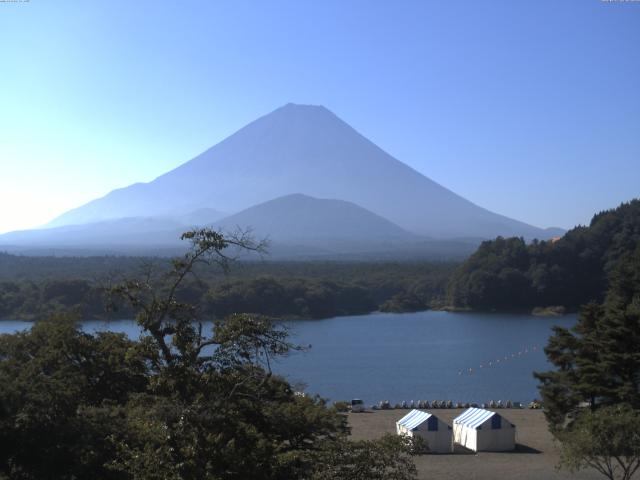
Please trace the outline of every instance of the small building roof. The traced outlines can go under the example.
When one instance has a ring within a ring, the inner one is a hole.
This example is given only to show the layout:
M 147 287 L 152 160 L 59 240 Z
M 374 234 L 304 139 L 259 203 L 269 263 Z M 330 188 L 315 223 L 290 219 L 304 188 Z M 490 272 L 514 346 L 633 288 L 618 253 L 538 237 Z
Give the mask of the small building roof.
M 403 426 L 409 430 L 413 430 L 426 421 L 432 416 L 432 414 L 424 411 L 413 409 L 406 415 L 396 422 L 399 425 Z
M 469 408 L 460 415 L 453 420 L 453 423 L 463 425 L 467 427 L 476 429 L 485 422 L 492 417 L 498 413 L 491 411 L 479 408 Z

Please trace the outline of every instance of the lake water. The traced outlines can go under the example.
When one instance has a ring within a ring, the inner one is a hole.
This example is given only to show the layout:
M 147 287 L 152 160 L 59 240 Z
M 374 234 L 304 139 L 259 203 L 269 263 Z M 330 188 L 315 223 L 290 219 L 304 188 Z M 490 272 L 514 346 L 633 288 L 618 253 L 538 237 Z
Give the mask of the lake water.
M 537 384 L 531 372 L 549 369 L 543 350 L 553 325 L 570 326 L 577 320 L 574 315 L 552 318 L 505 314 L 455 313 L 429 311 L 404 314 L 375 314 L 283 322 L 290 328 L 293 342 L 312 346 L 308 351 L 295 353 L 279 361 L 273 368 L 294 383 L 304 382 L 307 391 L 334 400 L 361 398 L 369 405 L 385 399 L 393 402 L 427 400 L 446 400 L 481 403 L 499 399 L 526 402 L 538 397 Z M 140 330 L 132 320 L 107 322 L 85 321 L 82 327 L 87 331 L 110 329 L 137 338 Z M 0 333 L 10 333 L 30 326 L 27 322 L 3 321 L 0 325 Z

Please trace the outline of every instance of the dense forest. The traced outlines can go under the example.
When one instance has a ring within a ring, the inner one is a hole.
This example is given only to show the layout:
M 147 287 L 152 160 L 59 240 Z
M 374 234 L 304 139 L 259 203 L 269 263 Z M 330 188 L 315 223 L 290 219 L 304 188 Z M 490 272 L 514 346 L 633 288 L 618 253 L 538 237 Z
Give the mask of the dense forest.
M 178 293 L 181 299 L 198 305 L 203 317 L 214 318 L 238 312 L 259 313 L 279 318 L 316 318 L 381 311 L 400 312 L 448 307 L 477 310 L 513 310 L 528 311 L 536 307 L 561 306 L 569 310 L 577 310 L 580 305 L 602 300 L 611 274 L 621 256 L 633 251 L 640 241 L 640 200 L 634 200 L 615 209 L 595 214 L 589 226 L 579 226 L 569 231 L 560 239 L 527 243 L 521 238 L 501 238 L 483 242 L 475 253 L 462 264 L 445 262 L 237 261 L 230 272 L 195 268 L 195 277 L 182 285 Z M 72 312 L 80 318 L 95 319 L 131 318 L 133 312 L 124 305 L 115 305 L 106 293 L 111 285 L 124 278 L 145 275 L 161 275 L 171 267 L 170 262 L 163 257 L 29 257 L 0 253 L 0 319 L 36 319 L 52 313 Z
M 218 233 L 207 229 L 192 233 L 191 252 L 175 260 L 159 277 L 152 275 L 126 279 L 109 287 L 112 295 L 128 305 L 143 333 L 137 341 L 115 332 L 99 332 L 94 335 L 82 331 L 70 316 L 57 315 L 36 323 L 32 329 L 10 335 L 0 335 L 0 457 L 0 479 L 100 479 L 115 480 L 242 479 L 273 480 L 295 478 L 311 480 L 382 479 L 414 480 L 417 472 L 412 457 L 426 450 L 427 444 L 392 435 L 369 441 L 350 441 L 346 417 L 318 397 L 302 394 L 270 369 L 274 359 L 300 347 L 288 342 L 287 330 L 272 324 L 268 318 L 255 315 L 233 315 L 217 320 L 211 336 L 204 334 L 197 306 L 178 298 L 187 279 L 195 279 L 194 266 L 205 264 L 215 266 L 229 243 Z
M 365 313 L 377 310 L 392 311 L 415 311 L 444 305 L 446 286 L 456 263 L 400 262 L 376 263 L 354 262 L 258 262 L 237 261 L 229 273 L 208 269 L 196 269 L 196 276 L 181 287 L 178 293 L 181 299 L 198 305 L 204 318 L 220 317 L 237 312 L 257 312 L 279 318 L 321 318 L 330 316 Z M 80 318 L 132 318 L 133 312 L 124 305 L 116 305 L 117 309 L 110 309 L 112 299 L 106 293 L 110 285 L 124 278 L 145 275 L 162 275 L 171 265 L 166 258 L 107 257 L 31 257 L 0 254 L 0 319 L 37 319 L 52 313 L 72 312 Z
M 535 307 L 562 306 L 572 310 L 591 301 L 601 301 L 607 288 L 609 277 L 621 257 L 634 251 L 640 240 L 640 200 L 635 199 L 614 209 L 596 214 L 589 225 L 576 227 L 557 240 L 537 241 L 527 244 L 520 238 L 498 238 L 492 241 L 483 242 L 477 251 L 454 272 L 447 294 L 449 304 L 456 307 L 483 310 L 530 309 Z

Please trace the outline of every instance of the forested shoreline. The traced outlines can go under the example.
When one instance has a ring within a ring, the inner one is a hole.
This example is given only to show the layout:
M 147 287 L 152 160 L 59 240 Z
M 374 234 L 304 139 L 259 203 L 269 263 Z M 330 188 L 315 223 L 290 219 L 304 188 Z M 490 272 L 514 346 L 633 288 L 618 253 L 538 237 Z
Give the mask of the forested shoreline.
M 522 238 L 499 238 L 481 243 L 477 251 L 463 263 L 443 262 L 237 261 L 229 274 L 207 269 L 195 270 L 195 277 L 180 287 L 179 298 L 197 305 L 203 318 L 221 318 L 232 313 L 261 313 L 276 318 L 317 318 L 368 313 L 373 311 L 406 312 L 435 309 L 530 312 L 536 308 L 549 309 L 554 312 L 573 311 L 592 301 L 602 301 L 612 272 L 620 258 L 632 252 L 640 242 L 640 200 L 633 200 L 614 209 L 596 214 L 589 225 L 576 227 L 559 239 L 526 243 Z M 166 258 L 105 256 L 101 257 L 29 257 L 0 253 L 0 319 L 35 320 L 54 313 L 73 313 L 79 318 L 102 320 L 132 318 L 133 312 L 125 306 L 114 304 L 106 293 L 111 284 L 127 277 L 153 274 L 160 275 L 171 266 Z
M 0 479 L 65 479 L 94 478 L 118 480 L 182 479 L 271 479 L 300 478 L 318 480 L 357 478 L 415 480 L 417 471 L 412 457 L 427 451 L 427 443 L 392 435 L 373 440 L 351 441 L 346 417 L 320 397 L 301 393 L 270 368 L 275 359 L 302 348 L 289 342 L 287 329 L 260 315 L 235 314 L 216 320 L 211 335 L 203 330 L 197 305 L 188 302 L 187 279 L 197 280 L 196 265 L 227 269 L 225 250 L 234 242 L 207 228 L 183 234 L 192 246 L 187 254 L 170 262 L 170 267 L 159 275 L 149 272 L 138 278 L 125 278 L 109 287 L 112 298 L 130 307 L 142 332 L 137 340 L 127 338 L 125 334 L 105 331 L 93 334 L 82 331 L 72 316 L 51 314 L 31 329 L 0 337 Z M 257 248 L 250 240 L 237 243 L 246 250 Z
M 181 286 L 178 297 L 197 305 L 203 318 L 220 318 L 235 312 L 258 312 L 276 318 L 316 318 L 367 313 L 378 310 L 389 311 L 415 311 L 444 306 L 447 283 L 456 263 L 437 263 L 279 262 L 237 262 L 229 275 L 202 269 L 195 278 Z M 36 320 L 52 313 L 73 313 L 80 319 L 113 319 L 132 318 L 133 312 L 124 305 L 114 304 L 107 293 L 111 284 L 122 278 L 149 273 L 162 274 L 167 268 L 167 259 L 124 257 L 28 257 L 0 254 L 0 319 Z
M 475 253 L 455 270 L 447 290 L 447 303 L 453 307 L 474 310 L 531 310 L 537 307 L 561 306 L 570 311 L 576 311 L 585 303 L 602 301 L 609 284 L 611 274 L 621 258 L 633 252 L 640 243 L 640 200 L 636 199 L 610 210 L 596 214 L 588 226 L 579 226 L 569 231 L 561 238 L 548 241 L 534 241 L 528 244 L 521 238 L 498 238 L 494 240 L 483 242 Z
M 287 331 L 271 323 L 271 318 L 318 318 L 376 310 L 401 311 L 448 307 L 475 309 L 511 310 L 556 304 L 572 307 L 587 303 L 572 330 L 556 328 L 544 352 L 557 370 L 537 372 L 549 427 L 561 447 L 561 465 L 577 471 L 596 446 L 601 464 L 622 455 L 621 466 L 631 472 L 640 458 L 616 440 L 607 444 L 603 455 L 599 438 L 621 436 L 638 444 L 638 273 L 640 269 L 640 202 L 634 201 L 595 216 L 589 227 L 578 227 L 556 241 L 527 243 L 521 238 L 486 241 L 465 263 L 236 263 L 233 274 L 210 273 L 215 265 L 227 272 L 226 257 L 219 255 L 228 245 L 219 232 L 204 230 L 185 233 L 192 245 L 191 254 L 175 259 L 94 258 L 86 260 L 0 256 L 0 317 L 40 320 L 31 330 L 0 337 L 0 378 L 5 386 L 1 394 L 0 443 L 4 444 L 1 478 L 85 478 L 165 478 L 169 468 L 173 478 L 223 478 L 234 468 L 238 478 L 256 477 L 255 472 L 266 472 L 261 478 L 346 478 L 343 469 L 382 473 L 379 478 L 412 479 L 417 471 L 412 456 L 425 452 L 429 445 L 407 442 L 397 435 L 369 441 L 351 441 L 344 416 L 318 397 L 302 395 L 270 370 L 270 361 L 298 347 L 287 342 Z M 144 333 L 138 341 L 112 331 L 89 334 L 80 330 L 75 319 L 134 318 Z M 197 319 L 214 319 L 213 336 L 205 337 Z M 201 354 L 212 344 L 216 347 L 211 356 Z M 32 451 L 44 452 L 33 463 Z M 199 259 L 208 258 L 201 270 Z

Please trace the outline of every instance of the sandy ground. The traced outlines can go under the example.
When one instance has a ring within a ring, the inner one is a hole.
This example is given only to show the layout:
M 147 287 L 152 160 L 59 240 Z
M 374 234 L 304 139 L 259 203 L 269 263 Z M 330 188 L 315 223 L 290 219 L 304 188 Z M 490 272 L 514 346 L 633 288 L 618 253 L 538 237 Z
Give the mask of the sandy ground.
M 600 479 L 605 477 L 594 471 L 583 471 L 577 474 L 555 470 L 559 457 L 558 451 L 548 430 L 542 412 L 538 410 L 520 410 L 502 409 L 501 415 L 516 426 L 516 438 L 517 446 L 515 452 L 501 453 L 481 452 L 477 454 L 458 446 L 453 454 L 431 454 L 415 457 L 420 479 L 462 479 L 466 480 L 497 479 L 547 480 L 566 479 Z M 409 410 L 388 410 L 349 414 L 349 422 L 352 428 L 352 439 L 374 439 L 386 433 L 395 433 L 395 421 L 401 418 Z M 458 416 L 463 410 L 451 410 L 439 409 L 432 412 L 451 425 L 454 417 Z

